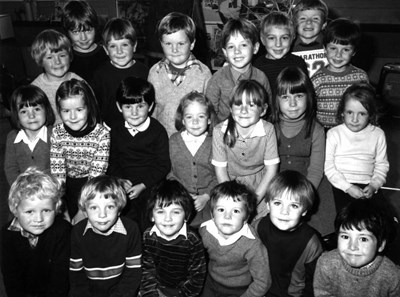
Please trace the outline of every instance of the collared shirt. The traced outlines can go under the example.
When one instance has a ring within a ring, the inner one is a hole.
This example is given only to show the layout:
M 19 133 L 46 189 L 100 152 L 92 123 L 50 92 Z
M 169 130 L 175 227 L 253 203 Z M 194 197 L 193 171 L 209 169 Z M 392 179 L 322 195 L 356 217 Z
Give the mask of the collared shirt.
M 140 125 L 136 127 L 135 128 L 130 125 L 129 124 L 126 120 L 125 123 L 125 128 L 127 128 L 129 133 L 134 137 L 137 133 L 142 132 L 146 130 L 147 130 L 150 125 L 150 119 L 148 116 L 147 119 Z
M 184 68 L 178 70 L 180 71 L 178 72 L 173 71 L 172 67 L 169 60 L 165 58 L 161 61 L 159 65 L 165 67 L 168 76 L 171 81 L 174 85 L 178 86 L 183 82 L 186 77 L 186 71 L 194 66 L 198 66 L 201 71 L 201 66 L 197 61 L 194 55 L 192 54 L 191 54 L 188 59 Z
M 116 222 L 109 231 L 105 232 L 101 232 L 99 231 L 95 228 L 93 226 L 89 220 L 88 219 L 87 224 L 84 230 L 83 235 L 85 235 L 85 234 L 88 229 L 92 229 L 94 233 L 101 234 L 99 235 L 107 236 L 113 233 L 114 232 L 119 233 L 125 235 L 127 235 L 127 233 L 126 229 L 123 224 L 120 218 L 118 218 Z
M 39 131 L 34 140 L 32 141 L 29 139 L 25 131 L 22 129 L 19 131 L 14 141 L 14 143 L 18 143 L 22 141 L 26 144 L 27 144 L 30 150 L 33 151 L 36 145 L 40 139 L 47 143 L 47 127 L 45 126 L 43 126 Z
M 208 133 L 206 132 L 199 136 L 194 136 L 187 132 L 187 130 L 185 130 L 181 132 L 181 134 L 182 138 L 186 146 L 192 155 L 193 156 L 195 156 L 196 153 L 205 140 L 207 136 Z
M 175 235 L 171 237 L 167 237 L 163 235 L 155 224 L 154 225 L 151 229 L 149 233 L 151 235 L 155 232 L 157 236 L 162 238 L 168 241 L 171 241 L 177 238 L 178 236 L 183 235 L 186 239 L 188 238 L 187 233 L 187 226 L 186 222 L 185 222 L 179 231 Z
M 19 222 L 17 218 L 14 218 L 9 227 L 8 226 L 8 230 L 18 232 L 20 232 L 22 236 L 28 239 L 29 243 L 32 248 L 36 247 L 39 237 L 23 229 Z
M 202 223 L 200 227 L 206 227 L 206 230 L 212 235 L 216 238 L 221 246 L 225 246 L 230 245 L 236 242 L 243 236 L 244 236 L 250 239 L 255 239 L 255 238 L 250 229 L 248 224 L 244 223 L 243 227 L 237 232 L 227 238 L 225 238 L 220 234 L 218 229 L 214 221 L 215 220 L 209 220 L 203 223 Z

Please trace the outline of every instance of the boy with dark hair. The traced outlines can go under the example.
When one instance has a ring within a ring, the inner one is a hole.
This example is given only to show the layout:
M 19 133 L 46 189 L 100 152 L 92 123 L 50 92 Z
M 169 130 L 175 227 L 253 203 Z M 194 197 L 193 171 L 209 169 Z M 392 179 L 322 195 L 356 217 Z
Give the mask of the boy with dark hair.
M 365 71 L 356 67 L 351 64 L 351 60 L 355 53 L 361 37 L 361 32 L 359 26 L 349 19 L 341 18 L 329 23 L 325 30 L 324 35 L 323 42 L 328 62 L 328 65 L 319 69 L 311 78 L 315 90 L 317 101 L 317 117 L 321 124 L 327 129 L 338 125 L 336 117 L 337 110 L 343 94 L 348 87 L 355 83 L 368 82 L 368 77 Z
M 310 77 L 320 68 L 327 64 L 326 56 L 324 51 L 322 31 L 326 27 L 328 16 L 328 6 L 321 0 L 300 0 L 295 7 L 293 13 L 294 22 L 296 27 L 297 37 L 294 43 L 292 53 L 303 58 L 307 64 L 309 75 Z
M 93 76 L 92 86 L 99 104 L 102 118 L 107 125 L 111 125 L 113 121 L 116 121 L 121 118 L 116 105 L 116 92 L 120 83 L 123 79 L 131 76 L 140 78 L 147 79 L 148 73 L 148 67 L 142 63 L 134 59 L 134 55 L 137 45 L 137 39 L 135 30 L 129 20 L 117 18 L 108 21 L 102 33 L 103 43 L 103 47 L 110 59 L 109 63 L 105 63 L 97 69 Z
M 321 296 L 352 297 L 360 296 L 377 297 L 385 296 L 394 297 L 400 296 L 400 268 L 382 254 L 389 238 L 393 218 L 388 215 L 386 208 L 382 206 L 381 200 L 375 197 L 368 199 L 355 199 L 339 212 L 335 220 L 335 230 L 338 237 L 338 245 L 337 249 L 322 254 L 317 263 L 314 279 L 314 292 L 316 297 Z

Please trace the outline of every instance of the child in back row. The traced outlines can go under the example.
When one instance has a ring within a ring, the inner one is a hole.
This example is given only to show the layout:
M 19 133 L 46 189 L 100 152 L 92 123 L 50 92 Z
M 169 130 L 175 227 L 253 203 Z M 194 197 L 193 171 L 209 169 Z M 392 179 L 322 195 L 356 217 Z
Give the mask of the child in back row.
M 268 107 L 266 91 L 261 84 L 253 80 L 241 80 L 236 88 L 234 95 L 231 99 L 229 105 L 231 112 L 228 119 L 216 126 L 213 132 L 213 142 L 212 163 L 215 167 L 216 176 L 219 183 L 235 179 L 245 184 L 256 193 L 257 200 L 257 217 L 264 216 L 267 211 L 264 197 L 268 186 L 271 180 L 278 170 L 279 160 L 275 131 L 273 125 L 260 118 L 265 114 Z
M 313 296 L 313 276 L 317 260 L 323 250 L 318 233 L 306 223 L 304 219 L 308 211 L 312 209 L 315 199 L 314 189 L 311 183 L 300 172 L 288 170 L 282 172 L 275 176 L 271 182 L 266 195 L 266 199 L 269 211 L 268 215 L 255 223 L 255 228 L 261 240 L 264 244 L 268 251 L 272 282 L 271 288 L 265 296 Z
M 152 189 L 152 193 L 147 205 L 147 212 L 154 225 L 145 231 L 143 237 L 143 249 L 142 264 L 143 274 L 141 288 L 141 296 L 167 296 L 171 297 L 176 296 L 199 296 L 203 288 L 204 282 L 206 275 L 206 259 L 203 244 L 198 234 L 186 224 L 191 220 L 194 206 L 191 196 L 184 186 L 177 181 L 165 180 Z
M 129 77 L 135 77 L 147 79 L 148 73 L 148 67 L 142 63 L 134 59 L 134 55 L 137 45 L 137 38 L 135 30 L 129 20 L 117 18 L 115 18 L 108 21 L 105 26 L 102 35 L 103 43 L 103 47 L 109 57 L 110 61 L 105 63 L 97 69 L 93 75 L 93 80 L 91 84 L 96 95 L 100 109 L 101 117 L 104 122 L 110 126 L 114 121 L 118 121 L 121 117 L 116 105 L 116 92 L 122 79 Z
M 351 64 L 351 60 L 355 53 L 361 37 L 360 27 L 350 20 L 341 18 L 343 19 L 337 19 L 329 23 L 324 33 L 323 41 L 328 63 L 327 67 L 321 67 L 311 78 L 315 90 L 317 101 L 317 117 L 321 124 L 327 129 L 337 125 L 336 114 L 340 100 L 346 88 L 355 83 L 362 82 L 368 82 L 368 77 L 365 71 L 356 67 Z
M 268 96 L 264 98 L 269 105 L 271 97 L 271 89 L 268 79 L 262 71 L 251 65 L 252 61 L 253 55 L 257 53 L 259 48 L 258 35 L 257 29 L 253 23 L 245 19 L 230 19 L 224 26 L 222 33 L 222 49 L 228 63 L 228 65 L 224 66 L 213 75 L 208 85 L 206 93 L 206 97 L 212 102 L 219 121 L 224 121 L 230 116 L 230 103 L 234 93 L 235 88 L 241 80 L 256 80 L 266 91 Z
M 272 12 L 263 18 L 260 27 L 260 39 L 266 50 L 266 55 L 258 57 L 253 64 L 254 66 L 264 72 L 269 80 L 274 98 L 276 93 L 277 86 L 276 79 L 280 72 L 287 66 L 297 66 L 307 74 L 307 66 L 303 59 L 303 58 L 297 56 L 290 53 L 292 42 L 295 36 L 294 26 L 292 21 L 286 13 L 275 11 L 277 12 Z
M 116 94 L 117 106 L 122 118 L 115 122 L 111 127 L 111 147 L 108 174 L 120 178 L 129 197 L 128 205 L 124 210 L 124 214 L 138 223 L 142 233 L 149 224 L 149 223 L 143 212 L 150 194 L 150 189 L 156 184 L 166 177 L 170 171 L 171 165 L 169 155 L 168 136 L 164 127 L 155 119 L 150 117 L 149 113 L 153 110 L 155 103 L 155 92 L 153 86 L 147 80 L 133 77 L 129 77 L 122 80 Z
M 293 17 L 297 33 L 297 37 L 294 43 L 292 53 L 303 58 L 307 64 L 308 72 L 310 77 L 320 68 L 325 66 L 328 63 L 324 49 L 323 38 L 323 30 L 326 26 L 328 18 L 328 6 L 321 0 L 300 0 L 296 5 L 293 12 Z
M 369 198 L 379 190 L 385 182 L 389 167 L 389 163 L 387 159 L 387 148 L 385 135 L 383 130 L 377 126 L 377 112 L 375 91 L 371 85 L 364 83 L 359 83 L 351 86 L 346 90 L 338 107 L 337 118 L 339 125 L 329 130 L 327 134 L 325 168 L 325 174 L 332 185 L 337 213 L 347 204 L 354 199 Z
M 216 119 L 212 104 L 207 99 L 204 94 L 193 91 L 182 98 L 176 114 L 176 124 L 178 132 L 174 133 L 169 140 L 170 157 L 172 166 L 171 171 L 168 176 L 169 179 L 176 179 L 183 184 L 190 193 L 194 199 L 195 209 L 197 214 L 191 223 L 191 226 L 198 227 L 203 222 L 210 219 L 211 211 L 210 213 L 209 202 L 211 189 L 217 184 L 214 168 L 211 163 L 212 139 L 212 131 Z
M 78 204 L 79 192 L 87 180 L 99 175 L 103 174 L 107 171 L 110 146 L 110 136 L 109 132 L 100 122 L 98 107 L 92 90 L 86 82 L 74 79 L 61 83 L 56 95 L 56 101 L 58 112 L 63 122 L 55 126 L 51 137 L 50 160 L 50 165 L 51 173 L 61 182 L 66 185 L 66 205 L 70 219 L 74 218 L 78 211 Z
M 56 102 L 56 92 L 61 83 L 74 78 L 81 80 L 82 78 L 73 72 L 69 72 L 70 64 L 73 57 L 70 42 L 64 34 L 52 29 L 47 29 L 38 34 L 33 41 L 31 47 L 31 55 L 38 66 L 43 68 L 43 73 L 38 76 L 31 84 L 40 88 L 45 92 L 53 110 L 55 117 L 55 124 L 61 123 L 62 121 L 57 111 Z
M 80 0 L 78 1 L 69 1 L 64 5 L 62 19 L 64 28 L 68 34 L 72 44 L 73 59 L 71 63 L 70 71 L 74 72 L 90 83 L 92 80 L 95 69 L 105 62 L 107 61 L 107 56 L 102 46 L 98 45 L 96 41 L 98 26 L 98 20 L 96 12 L 90 5 L 88 2 Z
M 323 176 L 325 153 L 325 133 L 323 128 L 316 119 L 315 96 L 312 84 L 307 74 L 297 67 L 286 67 L 279 75 L 277 79 L 277 85 L 276 96 L 273 101 L 273 110 L 271 118 L 271 122 L 275 125 L 275 129 L 277 137 L 279 156 L 281 161 L 279 171 L 290 170 L 294 170 L 304 174 L 317 190 Z
M 184 14 L 176 12 L 172 12 L 164 17 L 160 22 L 157 28 L 157 34 L 165 57 L 151 68 L 148 78 L 148 81 L 153 84 L 156 94 L 156 104 L 153 116 L 166 128 L 169 137 L 177 131 L 174 124 L 175 114 L 181 99 L 187 94 L 193 91 L 204 93 L 208 82 L 211 77 L 211 73 L 208 67 L 195 58 L 191 52 L 195 46 L 196 27 L 194 21 L 188 16 Z
M 82 189 L 79 200 L 79 209 L 85 213 L 86 218 L 73 227 L 71 237 L 70 278 L 71 285 L 70 296 L 84 297 L 137 296 L 141 279 L 141 234 L 136 223 L 119 215 L 126 204 L 126 194 L 122 186 L 117 179 L 109 176 L 102 175 L 89 180 Z
M 49 101 L 46 95 L 39 87 L 32 85 L 27 85 L 16 88 L 11 97 L 11 121 L 14 127 L 20 130 L 11 130 L 7 135 L 4 165 L 4 169 L 8 183 L 11 185 L 19 175 L 29 167 L 34 166 L 41 170 L 46 171 L 50 171 L 50 138 L 54 121 L 54 114 Z
M 314 278 L 314 292 L 316 297 L 325 296 L 348 297 L 366 296 L 371 297 L 396 297 L 400 296 L 400 267 L 396 265 L 383 254 L 388 241 L 393 218 L 388 215 L 386 207 L 382 207 L 382 200 L 375 197 L 370 199 L 358 199 L 351 202 L 339 212 L 335 220 L 335 230 L 338 237 L 337 242 L 337 249 L 322 254 L 317 263 Z
M 30 166 L 26 171 L 19 175 L 10 188 L 8 202 L 10 210 L 14 216 L 13 220 L 1 229 L 1 248 L 2 256 L 1 266 L 5 288 L 8 297 L 36 296 L 52 296 L 67 297 L 69 292 L 68 273 L 68 266 L 70 251 L 70 224 L 58 216 L 61 204 L 61 186 L 55 178 L 49 174 Z

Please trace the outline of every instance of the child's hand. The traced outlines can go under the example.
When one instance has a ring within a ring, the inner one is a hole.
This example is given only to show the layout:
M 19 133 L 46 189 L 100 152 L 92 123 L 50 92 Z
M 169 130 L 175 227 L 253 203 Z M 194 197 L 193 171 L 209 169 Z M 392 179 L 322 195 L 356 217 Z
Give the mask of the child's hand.
M 201 211 L 205 206 L 208 201 L 209 201 L 210 197 L 208 194 L 205 193 L 201 195 L 192 195 L 194 202 L 195 208 L 197 212 Z
M 363 198 L 365 197 L 365 195 L 363 191 L 360 187 L 353 185 L 346 191 L 352 197 L 356 199 Z
M 127 190 L 126 191 L 130 200 L 138 198 L 142 191 L 145 190 L 146 186 L 142 183 L 135 185 L 131 187 Z
M 369 185 L 366 186 L 363 190 L 363 192 L 366 198 L 371 198 L 373 194 L 377 191 L 377 189 L 369 184 Z

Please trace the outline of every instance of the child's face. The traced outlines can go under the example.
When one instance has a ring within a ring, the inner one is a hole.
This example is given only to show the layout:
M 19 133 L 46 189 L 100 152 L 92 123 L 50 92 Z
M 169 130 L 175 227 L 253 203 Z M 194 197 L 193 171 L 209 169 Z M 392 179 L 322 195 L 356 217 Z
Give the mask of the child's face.
M 335 72 L 342 72 L 346 70 L 350 63 L 352 58 L 355 53 L 354 47 L 351 45 L 343 45 L 331 42 L 326 45 L 325 49 L 326 55 L 328 62 L 328 70 Z
M 199 102 L 192 102 L 184 109 L 182 122 L 186 129 L 188 133 L 194 136 L 199 136 L 203 134 L 207 131 L 208 125 L 210 124 L 210 120 L 208 116 L 207 107 Z
M 112 64 L 117 68 L 123 69 L 128 68 L 132 66 L 134 62 L 133 56 L 136 49 L 136 44 L 133 45 L 130 40 L 125 38 L 117 40 L 111 37 L 110 41 L 108 41 L 107 46 L 104 48 L 107 54 L 110 58 Z
M 119 216 L 119 209 L 114 199 L 110 198 L 104 198 L 103 194 L 98 193 L 93 199 L 86 202 L 85 209 L 88 219 L 92 225 L 95 230 L 105 233 L 109 231 L 113 227 L 117 220 Z
M 67 51 L 64 49 L 57 52 L 51 52 L 49 49 L 43 58 L 42 67 L 44 68 L 45 74 L 50 81 L 58 81 L 64 78 L 65 74 L 68 72 L 70 65 L 70 57 Z
M 167 206 L 159 206 L 157 202 L 152 212 L 152 220 L 155 224 L 163 236 L 167 239 L 171 239 L 179 232 L 183 225 L 185 221 L 185 211 L 181 205 L 172 203 L 171 205 Z
M 288 92 L 284 95 L 278 96 L 280 110 L 283 117 L 283 118 L 287 119 L 292 120 L 300 119 L 304 114 L 306 110 L 307 104 L 307 94 L 305 93 L 298 93 L 292 94 Z
M 342 115 L 344 123 L 347 127 L 347 128 L 353 132 L 358 132 L 364 129 L 369 123 L 369 113 L 359 101 L 355 99 L 350 98 L 346 100 L 344 110 Z
M 248 218 L 246 204 L 242 201 L 235 201 L 230 197 L 220 197 L 217 201 L 212 211 L 213 215 L 213 219 L 218 229 L 219 234 L 226 239 L 233 235 L 241 230 Z
M 340 227 L 338 238 L 338 250 L 343 260 L 349 265 L 355 268 L 361 268 L 372 262 L 375 258 L 378 252 L 382 252 L 385 246 L 385 241 L 378 247 L 377 238 L 371 232 L 366 229 L 363 229 L 360 231 L 355 228 L 351 229 L 345 229 L 342 227 Z
M 43 106 L 41 105 L 37 105 L 33 106 L 25 106 L 18 110 L 18 116 L 19 122 L 23 129 L 28 133 L 32 133 L 36 135 L 39 130 L 45 125 L 46 119 L 46 112 Z
M 270 218 L 272 223 L 279 229 L 283 231 L 291 231 L 295 229 L 299 224 L 302 217 L 306 215 L 307 211 L 306 211 L 300 202 L 296 201 L 293 196 L 287 193 L 284 193 L 279 197 L 274 198 L 267 203 L 267 206 L 270 211 Z
M 95 39 L 95 28 L 91 27 L 87 30 L 70 30 L 69 29 L 68 34 L 72 42 L 73 48 L 78 52 L 87 53 L 92 51 L 96 48 Z
M 195 41 L 191 43 L 187 35 L 184 30 L 180 30 L 170 34 L 164 34 L 162 37 L 161 44 L 165 56 L 171 63 L 174 67 L 179 68 L 184 68 L 191 53 L 195 45 Z
M 41 199 L 34 197 L 21 200 L 15 210 L 15 215 L 18 219 L 19 223 L 24 230 L 34 235 L 40 235 L 53 224 L 55 217 L 56 213 L 55 208 L 55 204 L 53 200 L 48 198 L 45 199 Z
M 88 115 L 88 110 L 83 98 L 82 95 L 78 95 L 69 97 L 60 101 L 60 116 L 64 124 L 74 131 L 81 131 L 87 127 Z
M 316 40 L 321 30 L 325 27 L 326 23 L 323 22 L 323 15 L 322 11 L 315 9 L 308 10 L 298 11 L 296 22 L 297 20 L 297 33 L 300 38 L 304 43 L 308 44 Z
M 237 34 L 231 35 L 227 43 L 225 48 L 222 49 L 225 56 L 232 68 L 241 73 L 245 73 L 249 68 L 251 66 L 251 62 L 253 55 L 257 53 L 259 48 L 259 43 L 257 42 L 254 46 L 250 40 L 245 38 L 239 33 Z
M 249 103 L 243 98 L 241 105 L 237 105 L 233 104 L 231 108 L 231 112 L 234 122 L 235 120 L 237 131 L 244 133 L 248 130 L 252 128 L 266 112 L 266 107 L 264 108 L 256 104 L 251 102 Z
M 153 104 L 150 107 L 145 101 L 141 101 L 143 102 L 132 104 L 123 104 L 121 105 L 117 104 L 117 106 L 120 112 L 121 112 L 124 119 L 130 126 L 134 128 L 138 127 L 145 122 L 148 116 L 149 111 L 151 111 Z
M 289 28 L 280 26 L 269 26 L 264 29 L 264 31 L 261 35 L 261 40 L 267 52 L 267 58 L 274 60 L 280 59 L 284 57 L 288 53 L 290 49 L 292 39 L 291 37 Z

